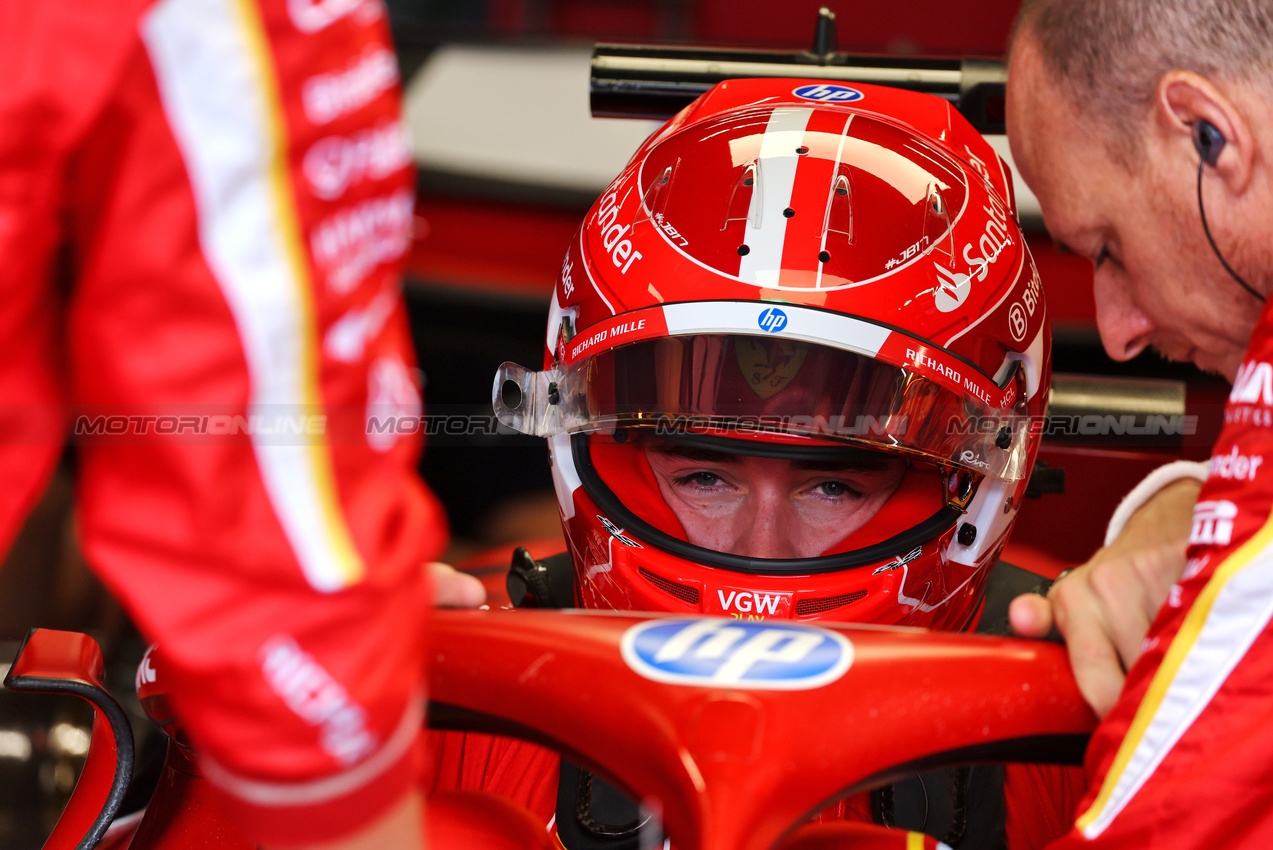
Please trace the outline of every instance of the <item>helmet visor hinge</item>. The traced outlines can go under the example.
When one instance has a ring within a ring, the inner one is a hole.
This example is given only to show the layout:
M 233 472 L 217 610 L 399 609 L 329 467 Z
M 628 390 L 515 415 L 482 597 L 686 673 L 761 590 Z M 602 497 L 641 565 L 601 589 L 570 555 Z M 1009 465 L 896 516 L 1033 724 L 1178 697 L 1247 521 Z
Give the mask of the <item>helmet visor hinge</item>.
M 961 512 L 965 512 L 976 494 L 980 479 L 967 470 L 959 468 L 951 468 L 945 471 L 947 504 L 957 509 Z

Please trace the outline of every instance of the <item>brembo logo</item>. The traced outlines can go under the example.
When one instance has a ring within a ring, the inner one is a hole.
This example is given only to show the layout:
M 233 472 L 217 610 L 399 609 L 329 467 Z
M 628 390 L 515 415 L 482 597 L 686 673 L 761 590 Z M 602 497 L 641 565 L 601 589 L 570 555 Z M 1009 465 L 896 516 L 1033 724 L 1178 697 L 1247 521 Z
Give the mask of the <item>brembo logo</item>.
M 802 86 L 792 91 L 794 95 L 802 99 L 820 102 L 835 103 L 847 103 L 861 100 L 864 96 L 860 91 L 846 86 L 830 84 L 815 84 Z
M 832 630 L 785 624 L 755 623 L 721 619 L 694 619 L 674 618 L 649 621 L 630 628 L 621 639 L 621 654 L 628 666 L 644 678 L 672 684 L 703 686 L 722 686 L 768 690 L 801 690 L 822 687 L 840 678 L 852 666 L 854 647 L 844 636 Z
M 778 308 L 770 307 L 761 312 L 758 318 L 758 326 L 763 330 L 769 333 L 775 333 L 783 329 L 788 323 L 788 318 L 784 311 Z

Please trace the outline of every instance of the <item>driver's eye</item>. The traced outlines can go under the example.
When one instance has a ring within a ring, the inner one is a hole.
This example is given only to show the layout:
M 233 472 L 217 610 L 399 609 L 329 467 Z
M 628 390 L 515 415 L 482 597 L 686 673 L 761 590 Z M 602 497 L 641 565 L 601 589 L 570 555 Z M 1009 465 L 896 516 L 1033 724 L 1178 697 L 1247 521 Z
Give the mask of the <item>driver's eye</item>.
M 1110 253 L 1107 246 L 1102 246 L 1094 262 L 1094 268 L 1099 269 L 1110 257 Z
M 698 486 L 705 487 L 710 487 L 720 483 L 721 477 L 711 472 L 699 471 L 691 474 L 680 480 L 686 483 L 692 483 Z
M 827 481 L 819 485 L 819 489 L 826 495 L 832 497 L 838 497 L 852 495 L 856 495 L 855 491 L 843 482 L 835 481 Z

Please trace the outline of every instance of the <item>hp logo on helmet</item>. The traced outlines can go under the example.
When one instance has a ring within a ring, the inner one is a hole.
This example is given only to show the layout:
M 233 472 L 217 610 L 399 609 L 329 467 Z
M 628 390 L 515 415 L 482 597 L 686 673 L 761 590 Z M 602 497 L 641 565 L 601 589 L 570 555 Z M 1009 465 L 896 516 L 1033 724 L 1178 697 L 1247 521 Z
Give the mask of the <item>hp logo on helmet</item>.
M 761 312 L 758 318 L 758 324 L 761 329 L 769 333 L 775 333 L 785 328 L 788 323 L 788 318 L 784 311 L 774 307 L 770 307 Z
M 847 103 L 861 100 L 864 96 L 862 92 L 847 86 L 828 84 L 814 84 L 803 86 L 793 90 L 793 94 L 799 98 L 813 101 L 831 103 Z
M 800 690 L 818 688 L 839 679 L 851 666 L 854 654 L 852 644 L 837 632 L 809 627 L 719 619 L 678 619 L 650 621 L 631 628 L 622 636 L 621 647 L 622 657 L 635 672 L 649 679 L 672 684 L 778 690 Z

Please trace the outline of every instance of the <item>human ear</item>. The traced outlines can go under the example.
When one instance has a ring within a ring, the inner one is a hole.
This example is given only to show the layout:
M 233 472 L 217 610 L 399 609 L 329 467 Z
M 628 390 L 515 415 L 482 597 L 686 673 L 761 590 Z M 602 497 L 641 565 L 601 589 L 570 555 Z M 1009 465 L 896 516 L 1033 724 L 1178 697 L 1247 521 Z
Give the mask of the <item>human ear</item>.
M 1230 193 L 1239 194 L 1245 191 L 1252 177 L 1255 151 L 1251 128 L 1243 112 L 1218 88 L 1205 77 L 1190 71 L 1173 70 L 1163 75 L 1156 88 L 1155 113 L 1157 129 L 1168 150 L 1180 151 L 1190 159 L 1191 165 L 1196 169 L 1199 159 L 1210 153 L 1213 159 L 1214 174 L 1222 180 Z

